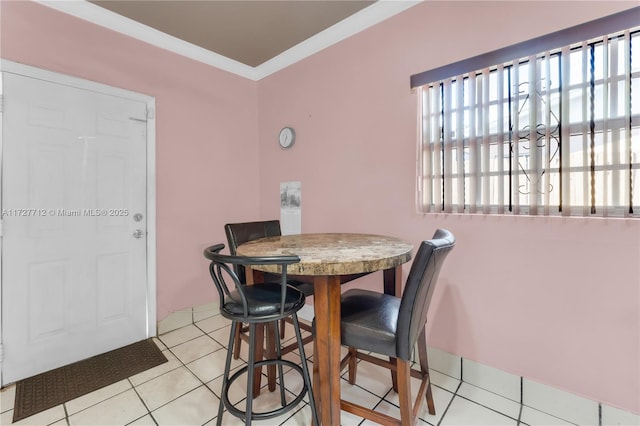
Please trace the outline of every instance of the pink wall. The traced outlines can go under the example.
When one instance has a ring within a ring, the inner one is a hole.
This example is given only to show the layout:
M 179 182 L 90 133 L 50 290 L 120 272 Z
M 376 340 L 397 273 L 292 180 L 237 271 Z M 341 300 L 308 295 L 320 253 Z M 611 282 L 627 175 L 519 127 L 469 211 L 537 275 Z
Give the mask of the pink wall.
M 202 250 L 209 244 L 225 240 L 223 225 L 226 221 L 254 219 L 258 212 L 257 163 L 257 87 L 256 83 L 155 47 L 34 3 L 21 1 L 1 1 L 1 52 L 2 58 L 151 95 L 156 98 L 157 238 L 157 319 L 165 318 L 170 312 L 205 303 L 215 297 Z
M 339 231 L 383 233 L 418 242 L 431 236 L 436 227 L 447 227 L 457 235 L 458 245 L 448 260 L 434 300 L 429 329 L 430 345 L 524 377 L 634 412 L 640 412 L 640 261 L 640 220 L 417 214 L 415 204 L 417 101 L 408 84 L 410 75 L 637 6 L 637 2 L 469 2 L 426 2 L 260 81 L 259 87 L 260 207 L 263 218 L 279 217 L 278 188 L 282 181 L 302 181 L 302 232 Z M 284 124 L 296 127 L 297 143 L 289 152 L 278 148 L 276 134 Z M 353 284 L 380 288 L 380 276 Z

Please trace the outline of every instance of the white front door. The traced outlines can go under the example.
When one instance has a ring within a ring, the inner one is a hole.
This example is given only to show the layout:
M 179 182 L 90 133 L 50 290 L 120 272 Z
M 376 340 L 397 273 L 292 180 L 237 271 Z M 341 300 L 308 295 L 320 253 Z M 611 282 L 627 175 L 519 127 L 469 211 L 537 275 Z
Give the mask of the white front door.
M 156 300 L 148 294 L 147 257 L 147 103 L 140 101 L 12 73 L 3 72 L 2 200 L 2 383 L 6 384 L 144 339 L 149 336 L 148 302 Z

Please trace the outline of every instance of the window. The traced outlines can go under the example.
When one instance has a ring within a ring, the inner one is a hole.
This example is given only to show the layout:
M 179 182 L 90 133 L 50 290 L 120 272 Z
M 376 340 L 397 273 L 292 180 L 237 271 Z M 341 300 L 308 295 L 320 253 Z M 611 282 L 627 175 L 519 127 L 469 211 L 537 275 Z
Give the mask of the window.
M 554 49 L 518 56 L 514 59 L 416 86 L 419 99 L 421 140 L 419 146 L 418 206 L 421 212 L 438 212 L 640 217 L 640 28 L 632 28 Z

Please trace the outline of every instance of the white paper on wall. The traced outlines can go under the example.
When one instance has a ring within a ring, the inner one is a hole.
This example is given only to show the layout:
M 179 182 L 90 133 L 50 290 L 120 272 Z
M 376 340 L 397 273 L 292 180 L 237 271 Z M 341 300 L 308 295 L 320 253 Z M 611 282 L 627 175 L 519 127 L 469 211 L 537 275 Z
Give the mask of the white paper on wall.
M 280 218 L 282 235 L 301 234 L 301 182 L 281 182 L 280 187 L 280 194 L 281 216 Z

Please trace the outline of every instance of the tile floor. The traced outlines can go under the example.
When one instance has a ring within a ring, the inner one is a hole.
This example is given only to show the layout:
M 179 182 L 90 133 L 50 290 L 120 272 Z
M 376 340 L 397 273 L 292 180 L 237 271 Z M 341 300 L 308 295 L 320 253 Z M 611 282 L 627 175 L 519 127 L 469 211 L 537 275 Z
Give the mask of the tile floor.
M 218 314 L 193 324 L 161 335 L 155 341 L 163 351 L 169 362 L 122 381 L 25 419 L 15 424 L 31 425 L 215 425 L 218 407 L 218 397 L 224 365 L 230 322 Z M 525 406 L 436 371 L 432 371 L 432 381 L 437 415 L 428 415 L 425 403 L 417 425 L 566 425 L 571 423 Z M 397 396 L 391 389 L 389 371 L 364 362 L 358 369 L 357 385 L 349 385 L 346 380 L 342 380 L 342 397 L 398 417 Z M 306 397 L 304 403 L 280 418 L 255 423 L 269 425 L 310 425 L 311 412 Z M 0 424 L 7 425 L 12 422 L 15 385 L 2 389 L 0 403 Z M 343 411 L 341 425 L 371 425 L 372 423 Z M 276 394 L 265 391 L 253 402 L 256 410 L 268 403 Z M 233 387 L 229 396 L 235 402 L 244 399 L 241 378 Z M 285 376 L 287 388 L 295 391 L 302 384 L 298 375 Z M 223 425 L 238 425 L 243 423 L 226 412 L 223 418 Z M 306 349 L 310 367 L 313 360 L 312 345 L 307 345 Z M 241 359 L 246 359 L 248 345 L 244 344 Z M 287 340 L 293 338 L 292 326 L 288 326 Z M 234 361 L 232 368 L 240 367 L 242 360 Z M 289 354 L 295 361 L 298 355 Z

